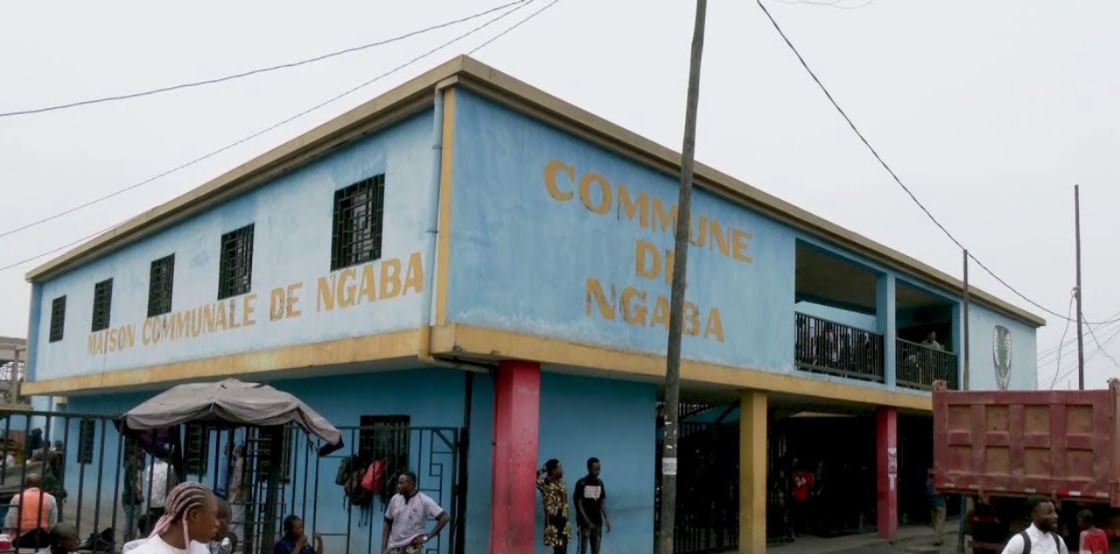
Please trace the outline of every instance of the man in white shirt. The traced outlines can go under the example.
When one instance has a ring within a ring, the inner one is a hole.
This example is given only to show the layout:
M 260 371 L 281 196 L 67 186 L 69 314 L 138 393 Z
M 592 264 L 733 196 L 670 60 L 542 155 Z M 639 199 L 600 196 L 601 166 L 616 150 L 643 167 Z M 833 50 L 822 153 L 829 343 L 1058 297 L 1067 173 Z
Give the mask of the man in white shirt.
M 1054 504 L 1050 500 L 1043 497 L 1031 497 L 1028 501 L 1032 522 L 1031 526 L 1011 538 L 1004 549 L 1002 554 L 1069 554 L 1068 548 L 1060 536 L 1054 531 L 1058 518 Z
M 411 472 L 403 472 L 398 479 L 398 492 L 390 501 L 385 513 L 385 520 L 383 524 L 382 554 L 420 554 L 428 541 L 439 534 L 449 521 L 449 516 L 434 500 L 416 490 L 416 475 Z M 428 520 L 438 520 L 430 534 L 426 532 L 426 524 Z
M 149 510 L 157 520 L 164 513 L 167 494 L 173 484 L 168 482 L 169 466 L 165 458 L 157 458 L 143 470 L 143 493 L 149 496 Z

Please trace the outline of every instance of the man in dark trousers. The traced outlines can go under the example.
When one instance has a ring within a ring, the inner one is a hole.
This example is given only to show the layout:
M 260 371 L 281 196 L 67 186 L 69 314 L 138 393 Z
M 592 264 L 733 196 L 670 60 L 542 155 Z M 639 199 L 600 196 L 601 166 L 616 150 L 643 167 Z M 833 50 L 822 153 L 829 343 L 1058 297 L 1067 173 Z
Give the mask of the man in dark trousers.
M 586 554 L 589 542 L 592 554 L 599 554 L 602 536 L 602 529 L 605 525 L 608 534 L 612 528 L 606 509 L 606 497 L 605 486 L 600 478 L 601 466 L 600 461 L 593 457 L 587 461 L 588 475 L 577 481 L 574 491 L 574 502 L 576 506 L 579 534 L 579 554 Z

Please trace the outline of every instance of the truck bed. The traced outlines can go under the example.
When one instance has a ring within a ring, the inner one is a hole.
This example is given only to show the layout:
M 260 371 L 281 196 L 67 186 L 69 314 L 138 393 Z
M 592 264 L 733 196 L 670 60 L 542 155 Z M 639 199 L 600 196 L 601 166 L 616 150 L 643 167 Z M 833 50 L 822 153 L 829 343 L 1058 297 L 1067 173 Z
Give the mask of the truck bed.
M 1075 498 L 1083 502 L 1109 503 L 1112 507 L 1120 507 L 1120 442 L 1117 435 L 1117 415 L 1120 411 L 1120 381 L 1113 379 L 1106 390 L 1068 391 L 949 391 L 942 382 L 936 385 L 933 394 L 934 436 L 934 485 L 939 492 L 950 494 L 1012 496 L 1040 494 L 1057 499 Z

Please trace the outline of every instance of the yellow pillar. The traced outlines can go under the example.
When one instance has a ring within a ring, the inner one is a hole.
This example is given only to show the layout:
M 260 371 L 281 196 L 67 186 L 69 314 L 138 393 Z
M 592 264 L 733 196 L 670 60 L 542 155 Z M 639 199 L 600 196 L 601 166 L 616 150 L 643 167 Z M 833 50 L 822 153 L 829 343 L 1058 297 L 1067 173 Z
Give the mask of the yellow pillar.
M 739 553 L 744 554 L 764 554 L 766 550 L 767 463 L 767 394 L 761 391 L 746 390 L 741 393 L 740 409 L 741 413 L 740 430 L 740 478 Z

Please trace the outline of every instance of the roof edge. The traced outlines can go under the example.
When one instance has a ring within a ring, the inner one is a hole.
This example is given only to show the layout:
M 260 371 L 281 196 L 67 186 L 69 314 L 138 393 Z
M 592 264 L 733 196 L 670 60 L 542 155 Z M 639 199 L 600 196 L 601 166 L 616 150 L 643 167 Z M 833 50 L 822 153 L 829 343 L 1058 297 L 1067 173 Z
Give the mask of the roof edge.
M 87 263 L 92 258 L 116 250 L 231 197 L 268 182 L 278 174 L 309 161 L 333 147 L 393 123 L 431 102 L 437 87 L 452 84 L 482 91 L 497 99 L 532 116 L 571 129 L 634 160 L 670 174 L 680 170 L 681 154 L 465 55 L 460 55 L 274 148 L 184 194 L 148 210 L 25 274 L 28 281 L 41 281 Z M 964 282 L 914 258 L 840 226 L 702 163 L 694 164 L 695 184 L 793 227 L 817 235 L 895 269 L 963 295 Z M 1036 328 L 1044 326 L 1047 320 L 971 285 L 968 292 L 975 300 Z

